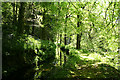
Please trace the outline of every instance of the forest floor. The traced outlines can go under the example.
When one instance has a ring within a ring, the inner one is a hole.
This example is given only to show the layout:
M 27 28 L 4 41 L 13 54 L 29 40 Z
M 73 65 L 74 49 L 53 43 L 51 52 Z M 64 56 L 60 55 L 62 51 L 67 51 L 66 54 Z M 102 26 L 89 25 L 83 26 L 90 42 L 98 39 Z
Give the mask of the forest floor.
M 82 79 L 86 79 L 90 78 L 95 79 L 99 79 L 101 80 L 103 78 L 110 78 L 110 79 L 112 78 L 118 80 L 120 79 L 120 73 L 114 66 L 114 64 L 112 67 L 112 64 L 115 60 L 111 62 L 111 59 L 109 55 L 109 58 L 105 56 L 98 55 L 94 53 L 95 54 L 76 54 L 72 56 L 68 56 L 67 58 L 67 62 L 66 63 L 64 67 L 64 65 L 62 66 L 56 65 L 52 65 L 52 63 L 48 64 L 44 64 L 41 68 L 42 69 L 38 71 L 38 76 L 40 77 L 35 80 L 37 80 L 41 79 L 45 80 L 62 79 L 68 80 L 73 79 L 71 80 L 76 79 L 74 80 Z

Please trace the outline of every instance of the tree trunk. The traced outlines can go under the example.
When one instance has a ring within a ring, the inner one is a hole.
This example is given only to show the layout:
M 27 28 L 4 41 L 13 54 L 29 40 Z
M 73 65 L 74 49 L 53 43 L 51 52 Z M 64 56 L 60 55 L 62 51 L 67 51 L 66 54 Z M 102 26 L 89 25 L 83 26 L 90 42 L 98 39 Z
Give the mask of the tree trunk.
M 16 5 L 15 4 L 16 8 L 16 14 L 15 19 L 17 25 L 17 11 L 18 7 L 17 3 L 15 3 Z
M 60 67 L 62 64 L 62 56 L 61 49 L 59 49 L 60 51 Z M 58 2 L 59 9 L 58 7 L 59 11 L 58 12 L 58 17 L 60 15 L 60 11 L 61 7 L 60 8 L 60 3 Z M 59 37 L 60 35 L 60 44 L 62 44 L 62 34 L 60 33 Z
M 34 36 L 34 32 L 35 26 L 34 28 L 34 23 L 33 21 L 32 32 L 32 36 Z
M 68 16 L 66 14 L 66 23 L 65 30 L 64 41 L 65 47 L 67 45 L 66 34 L 67 21 Z M 66 53 L 68 52 L 65 52 L 64 55 L 64 66 L 66 63 Z
M 23 2 L 21 2 L 20 5 L 19 11 L 18 22 L 18 26 L 17 30 L 18 34 L 23 34 L 24 28 L 24 18 L 25 6 L 24 7 L 25 3 Z
M 59 42 L 59 32 L 57 35 L 57 45 Z M 59 47 L 55 47 L 57 48 L 57 53 L 59 57 Z
M 34 23 L 35 25 L 35 10 L 33 8 L 33 13 L 34 17 L 32 18 L 33 20 L 32 32 L 33 37 L 34 36 L 34 32 L 35 28 Z M 34 4 L 32 2 L 32 7 L 34 7 Z
M 66 28 L 65 26 L 65 31 L 64 40 L 64 44 L 67 45 L 66 36 Z M 66 51 L 64 54 L 64 66 L 66 63 Z
M 75 48 L 80 49 L 80 43 L 79 34 L 77 34 L 77 47 Z
M 13 25 L 15 25 L 15 3 L 16 2 L 12 3 L 13 9 Z
M 29 11 L 27 13 L 28 17 L 27 15 L 26 17 L 28 20 L 31 15 L 32 11 L 31 12 L 32 8 L 32 3 L 29 3 L 28 5 L 28 9 Z M 30 25 L 29 27 L 30 23 L 29 22 L 31 21 L 26 20 L 28 21 L 26 26 L 25 27 L 25 31 L 28 35 L 32 33 L 30 31 Z
M 94 52 L 94 48 L 93 43 L 92 41 L 93 37 L 91 37 L 91 33 L 92 27 L 90 27 L 90 29 L 88 33 L 90 44 L 91 42 L 92 50 L 89 50 L 93 52 Z M 94 28 L 94 24 L 92 22 L 93 26 Z
M 45 40 L 46 36 L 45 32 L 45 28 L 44 27 L 40 27 L 42 28 L 42 34 L 41 32 L 42 36 L 42 39 Z M 46 23 L 45 22 L 45 10 L 44 8 L 43 16 L 43 20 L 42 24 Z
M 120 70 L 120 46 L 118 46 L 118 54 L 119 52 L 118 57 L 118 62 L 119 66 L 118 64 L 118 70 Z M 119 25 L 117 26 L 120 26 L 120 9 L 119 9 L 118 13 L 119 11 L 118 21 Z M 120 27 L 118 29 L 119 32 L 118 33 L 120 36 Z M 120 45 L 120 41 L 118 39 L 118 45 Z M 119 39 L 120 39 L 120 38 L 119 37 Z
M 79 34 L 77 34 L 77 40 L 76 49 L 81 49 L 80 42 L 81 42 L 82 32 Z M 77 16 L 78 22 L 77 23 L 77 27 L 80 27 L 79 16 L 78 14 Z
M 62 54 L 60 50 L 60 65 L 62 65 Z M 60 45 L 62 42 L 62 34 L 60 34 Z

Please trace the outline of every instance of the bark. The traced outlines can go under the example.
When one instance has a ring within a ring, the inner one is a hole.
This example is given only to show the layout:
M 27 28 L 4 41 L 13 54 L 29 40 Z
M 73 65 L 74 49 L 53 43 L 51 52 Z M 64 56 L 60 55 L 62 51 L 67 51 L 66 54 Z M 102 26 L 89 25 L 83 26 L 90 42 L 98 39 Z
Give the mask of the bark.
M 65 30 L 64 41 L 65 47 L 67 45 L 66 34 L 67 21 L 67 17 L 68 18 L 66 14 L 66 23 Z M 66 63 L 66 53 L 68 52 L 65 52 L 64 55 L 64 66 Z
M 62 65 L 62 54 L 60 50 L 60 65 Z M 62 34 L 60 34 L 60 45 L 62 42 Z
M 18 22 L 18 26 L 17 30 L 18 34 L 23 34 L 24 28 L 24 18 L 25 6 L 24 7 L 25 3 L 23 2 L 21 2 L 20 5 L 19 11 Z
M 56 39 L 58 45 L 59 41 L 59 33 L 57 33 L 57 41 Z M 59 47 L 56 47 L 57 50 L 56 55 L 57 53 L 59 57 Z M 50 39 L 49 38 L 49 40 L 50 40 Z
M 27 13 L 27 17 L 26 15 L 27 21 L 26 29 L 25 30 L 28 35 L 31 34 L 30 31 L 30 26 L 29 26 L 31 21 L 28 21 L 28 20 L 31 15 L 32 11 L 31 12 L 32 8 L 32 3 L 29 3 L 28 9 L 29 11 Z
M 92 27 L 90 27 L 90 29 L 88 33 L 89 39 L 90 42 L 93 47 L 93 41 L 92 43 L 93 36 L 92 38 L 91 33 Z M 94 50 L 94 46 L 92 51 L 91 49 L 92 53 Z M 93 24 L 93 26 L 94 26 L 94 25 Z
M 77 35 L 77 49 L 81 49 L 81 44 L 80 46 L 81 41 L 82 33 L 78 34 Z
M 76 49 L 81 49 L 80 42 L 81 42 L 82 32 L 79 34 L 77 34 L 77 40 Z M 77 23 L 77 27 L 80 27 L 80 24 L 79 19 Z M 77 18 L 78 20 L 79 18 L 81 16 L 77 15 Z
M 62 64 L 62 57 L 61 48 L 60 51 L 60 67 Z M 60 8 L 60 3 L 58 2 L 59 7 L 58 10 L 59 8 L 58 17 L 60 15 L 60 11 L 61 7 Z M 62 34 L 60 32 L 60 45 L 62 42 Z
M 43 29 L 41 26 L 42 30 L 42 39 L 44 40 L 46 37 L 45 30 L 44 26 Z M 46 23 L 45 22 L 45 10 L 44 8 L 43 16 L 43 20 L 42 24 Z
M 17 8 L 16 10 L 17 6 L 15 2 L 13 4 L 12 2 L 13 10 L 13 23 L 11 24 L 16 25 L 17 23 L 17 12 L 16 14 Z
M 118 23 L 120 27 L 120 8 L 118 12 L 119 13 L 118 18 Z M 120 56 L 120 46 L 118 46 L 118 52 Z M 120 28 L 119 26 L 118 30 L 118 32 L 119 30 L 118 35 L 120 35 Z M 120 38 L 119 36 L 118 45 L 120 45 L 120 40 L 119 42 Z
M 13 7 L 13 25 L 15 25 L 15 3 L 12 3 Z
M 66 63 L 66 51 L 64 54 L 64 66 Z M 66 39 L 66 35 L 65 33 L 64 40 L 64 44 L 66 45 L 67 44 Z
M 35 28 L 34 23 L 35 25 L 35 10 L 33 8 L 33 14 L 34 16 L 33 21 L 32 32 L 33 37 L 34 36 L 34 32 Z M 34 4 L 32 2 L 32 7 L 34 7 Z
M 18 7 L 16 2 L 16 17 L 15 15 L 16 18 L 15 19 L 17 25 L 17 14 L 18 10 L 17 12 Z

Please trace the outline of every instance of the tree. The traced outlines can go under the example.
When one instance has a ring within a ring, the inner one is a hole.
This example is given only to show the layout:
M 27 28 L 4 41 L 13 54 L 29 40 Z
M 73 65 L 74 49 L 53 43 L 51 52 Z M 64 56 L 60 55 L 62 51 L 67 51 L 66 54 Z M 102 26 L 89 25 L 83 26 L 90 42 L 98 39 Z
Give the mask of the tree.
M 77 49 L 81 49 L 80 45 L 82 34 L 82 32 L 79 33 L 81 34 L 77 34 L 77 42 L 76 47 Z M 81 23 L 83 22 L 79 22 L 79 16 L 81 15 L 77 15 L 78 22 L 77 23 L 77 27 L 80 27 L 80 23 Z
M 25 7 L 25 3 L 23 2 L 21 2 L 20 5 L 18 18 L 18 25 L 17 30 L 18 34 L 23 34 L 24 30 L 24 22 L 25 24 L 24 19 Z

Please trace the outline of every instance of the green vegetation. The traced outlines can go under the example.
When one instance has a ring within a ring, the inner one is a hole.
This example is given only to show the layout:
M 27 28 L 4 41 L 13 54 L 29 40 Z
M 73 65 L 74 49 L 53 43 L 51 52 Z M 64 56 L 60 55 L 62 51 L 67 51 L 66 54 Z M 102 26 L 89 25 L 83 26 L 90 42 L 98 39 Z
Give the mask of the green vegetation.
M 9 3 L 11 2 L 2 3 L 2 29 L 3 33 L 2 42 L 2 72 L 3 80 L 54 80 L 63 79 L 68 80 L 89 79 L 87 78 L 94 79 L 100 79 L 107 78 L 120 80 L 120 67 L 119 43 L 118 45 L 119 33 L 120 3 L 118 2 L 109 2 L 107 1 L 103 3 L 98 1 L 95 2 L 17 2 Z

